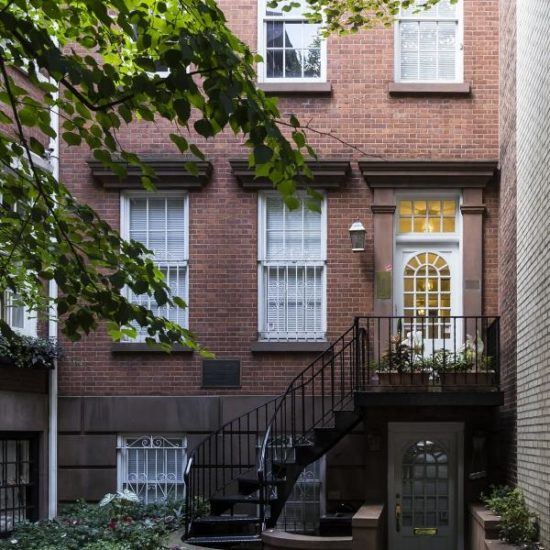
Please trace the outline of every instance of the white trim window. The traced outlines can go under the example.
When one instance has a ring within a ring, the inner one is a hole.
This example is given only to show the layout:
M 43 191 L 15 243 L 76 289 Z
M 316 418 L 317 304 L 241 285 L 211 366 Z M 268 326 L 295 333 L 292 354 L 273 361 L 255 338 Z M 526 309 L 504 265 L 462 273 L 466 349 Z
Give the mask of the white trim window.
M 259 335 L 261 340 L 278 341 L 324 341 L 326 329 L 326 199 L 322 202 L 321 213 L 310 210 L 303 199 L 297 209 L 290 211 L 277 193 L 272 192 L 259 195 Z
M 163 273 L 173 295 L 188 301 L 188 197 L 185 192 L 172 192 L 153 193 L 141 192 L 125 192 L 121 198 L 121 230 L 123 238 L 138 241 L 153 252 L 155 264 Z M 171 306 L 158 306 L 153 297 L 146 294 L 135 295 L 128 288 L 128 298 L 131 302 L 145 306 L 159 316 L 163 316 L 183 327 L 188 328 L 188 309 Z M 134 341 L 144 341 L 149 336 L 147 330 L 137 326 L 138 336 Z
M 259 41 L 258 50 L 261 54 L 264 62 L 259 64 L 258 73 L 260 81 L 269 82 L 326 82 L 326 41 L 320 34 L 320 25 L 309 22 L 304 15 L 308 9 L 305 0 L 299 0 L 300 7 L 293 7 L 288 11 L 283 11 L 283 7 L 290 4 L 284 0 L 276 9 L 268 6 L 268 0 L 259 0 L 258 11 L 259 18 L 258 27 L 258 37 Z
M 428 82 L 455 83 L 463 81 L 463 17 L 462 0 L 453 4 L 448 0 L 441 0 L 438 4 L 426 10 L 421 7 L 425 0 L 416 0 L 415 5 L 406 9 L 402 8 L 397 20 L 395 30 L 395 82 Z
M 118 490 L 129 490 L 135 493 L 143 503 L 163 502 L 181 500 L 185 498 L 185 491 L 184 474 L 187 462 L 187 442 L 184 436 L 145 435 L 137 436 L 125 435 L 118 437 L 117 476 L 117 482 Z
M 34 314 L 20 302 L 19 297 L 11 291 L 6 291 L 3 296 L 2 305 L 2 318 L 10 327 L 15 332 L 21 335 L 35 337 L 37 336 L 37 322 L 36 315 Z

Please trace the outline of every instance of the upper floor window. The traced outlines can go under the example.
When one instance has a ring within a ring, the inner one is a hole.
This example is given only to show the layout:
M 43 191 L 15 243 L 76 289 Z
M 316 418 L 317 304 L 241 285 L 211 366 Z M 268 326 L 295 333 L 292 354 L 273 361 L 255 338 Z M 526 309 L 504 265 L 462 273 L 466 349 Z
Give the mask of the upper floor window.
M 281 9 L 290 2 L 282 0 L 280 5 L 275 8 L 268 7 L 268 0 L 260 0 L 259 7 L 259 51 L 265 61 L 257 67 L 260 80 L 265 81 L 285 82 L 292 81 L 326 81 L 326 42 L 320 35 L 320 25 L 308 22 L 304 15 L 307 8 L 304 0 L 300 2 L 300 7 L 294 7 L 288 11 Z
M 442 0 L 434 6 L 428 9 L 422 9 L 425 0 L 416 0 L 415 5 L 406 9 L 402 8 L 396 24 L 395 47 L 395 78 L 397 82 L 463 82 L 463 46 L 462 42 L 463 26 L 462 4 L 461 0 L 453 4 L 448 0 Z
M 129 192 L 122 196 L 121 231 L 124 238 L 140 242 L 154 254 L 154 262 L 163 274 L 173 296 L 187 300 L 188 290 L 188 215 L 187 194 L 180 192 L 147 193 L 141 192 Z M 136 295 L 128 290 L 128 299 L 132 302 L 145 306 L 159 316 L 163 316 L 185 328 L 188 324 L 187 309 L 165 305 L 158 306 L 153 297 L 146 294 Z M 136 341 L 144 341 L 148 336 L 147 329 L 140 329 Z
M 398 232 L 402 234 L 407 233 L 456 233 L 457 200 L 451 199 L 407 199 L 405 200 L 400 200 L 398 208 L 399 215 Z
M 322 204 L 322 213 L 314 212 L 303 202 L 300 207 L 292 211 L 288 209 L 278 194 L 266 193 L 260 197 L 259 285 L 260 290 L 259 305 L 260 303 L 259 326 L 260 338 L 266 340 L 296 341 L 325 340 L 326 276 L 326 206 Z
M 22 335 L 31 336 L 36 336 L 37 332 L 37 327 L 36 318 L 21 302 L 17 295 L 10 291 L 6 291 L 2 298 L 2 318 L 10 327 L 14 331 Z

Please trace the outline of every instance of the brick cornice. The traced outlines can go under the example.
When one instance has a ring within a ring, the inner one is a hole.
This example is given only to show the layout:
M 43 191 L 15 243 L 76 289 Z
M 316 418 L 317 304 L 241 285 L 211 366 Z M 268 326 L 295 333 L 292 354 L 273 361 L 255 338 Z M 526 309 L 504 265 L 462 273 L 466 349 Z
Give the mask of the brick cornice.
M 180 155 L 141 155 L 139 160 L 154 170 L 156 176 L 153 182 L 157 189 L 199 189 L 205 186 L 211 177 L 212 169 L 211 163 L 207 161 L 199 161 Z M 95 181 L 107 189 L 142 189 L 141 179 L 142 173 L 140 168 L 121 161 L 117 163 L 125 166 L 128 175 L 121 179 L 114 171 L 106 167 L 100 162 L 96 160 L 88 160 L 92 175 Z M 185 167 L 191 161 L 197 166 L 197 172 L 193 173 Z
M 362 174 L 369 188 L 465 188 L 470 187 L 483 188 L 496 176 L 498 164 L 496 160 L 379 160 L 363 159 L 358 162 Z
M 300 185 L 326 189 L 338 189 L 343 185 L 351 173 L 351 164 L 349 160 L 331 159 L 322 159 L 314 161 L 305 161 L 312 172 L 313 176 L 312 180 L 306 178 L 300 179 L 299 184 Z M 272 189 L 273 185 L 269 179 L 265 178 L 255 178 L 254 170 L 249 167 L 248 160 L 243 158 L 229 160 L 233 173 L 242 189 L 253 190 Z
M 392 214 L 396 211 L 396 206 L 394 205 L 390 205 L 375 204 L 371 205 L 371 211 L 375 214 L 382 214 L 386 213 L 388 214 Z

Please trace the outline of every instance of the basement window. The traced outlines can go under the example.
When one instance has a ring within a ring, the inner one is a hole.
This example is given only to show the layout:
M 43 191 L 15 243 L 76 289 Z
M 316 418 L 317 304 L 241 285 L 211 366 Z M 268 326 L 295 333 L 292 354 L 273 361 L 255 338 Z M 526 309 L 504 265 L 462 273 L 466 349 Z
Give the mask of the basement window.
M 184 436 L 145 435 L 139 436 L 129 436 L 118 436 L 118 457 L 117 461 L 118 485 L 118 490 L 129 490 L 136 494 L 144 504 L 180 500 L 185 498 L 184 474 L 187 463 L 187 442 Z

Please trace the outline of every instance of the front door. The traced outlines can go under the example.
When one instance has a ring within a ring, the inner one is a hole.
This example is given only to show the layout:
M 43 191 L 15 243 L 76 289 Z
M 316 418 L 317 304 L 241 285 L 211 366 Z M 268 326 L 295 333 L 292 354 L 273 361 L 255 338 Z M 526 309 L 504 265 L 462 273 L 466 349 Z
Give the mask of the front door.
M 390 423 L 389 428 L 388 498 L 388 518 L 389 548 L 393 550 L 463 550 L 462 480 L 463 476 L 463 425 L 459 423 Z
M 452 318 L 462 314 L 462 305 L 461 289 L 462 285 L 458 243 L 439 244 L 413 243 L 400 244 L 396 245 L 395 304 L 395 314 L 404 317 L 403 328 L 408 332 L 422 332 L 425 352 L 431 354 L 435 351 L 443 348 L 450 350 L 457 347 L 461 341 L 462 326 L 460 319 Z

